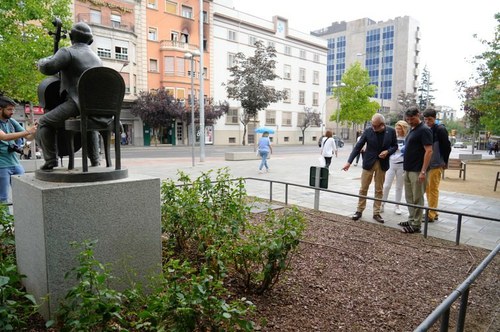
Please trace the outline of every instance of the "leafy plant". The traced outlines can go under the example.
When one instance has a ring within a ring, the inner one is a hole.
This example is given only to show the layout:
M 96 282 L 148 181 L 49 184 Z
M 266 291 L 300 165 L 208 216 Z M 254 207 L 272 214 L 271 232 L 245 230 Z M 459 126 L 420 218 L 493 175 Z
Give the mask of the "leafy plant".
M 0 331 L 14 331 L 26 326 L 26 323 L 29 317 L 34 314 L 37 308 L 36 302 L 33 296 L 25 292 L 22 288 L 21 281 L 24 276 L 18 273 L 16 263 L 14 245 L 14 238 L 13 217 L 9 214 L 8 209 L 5 205 L 0 205 Z
M 75 276 L 78 282 L 75 286 L 70 289 L 59 309 L 57 314 L 59 322 L 63 331 L 77 331 L 98 329 L 99 330 L 110 330 L 113 321 L 122 319 L 120 313 L 123 297 L 121 293 L 109 288 L 108 283 L 112 277 L 108 271 L 107 267 L 95 259 L 93 249 L 97 241 L 85 241 L 81 244 L 73 242 L 71 245 L 76 248 L 80 247 L 82 250 L 78 256 L 79 265 L 67 273 L 65 277 Z
M 237 242 L 233 252 L 234 254 L 234 266 L 239 275 L 242 282 L 247 289 L 254 289 L 257 293 L 261 294 L 272 287 L 279 279 L 281 275 L 289 266 L 291 255 L 298 245 L 301 236 L 305 226 L 304 222 L 304 218 L 298 209 L 294 207 L 290 210 L 285 210 L 280 216 L 271 210 L 269 210 L 263 221 L 254 225 L 250 226 L 245 235 Z
M 203 174 L 197 179 L 193 181 L 185 174 L 180 172 L 179 181 L 182 185 L 177 185 L 172 181 L 167 181 L 162 184 L 162 226 L 168 238 L 167 246 L 176 253 L 208 265 L 216 275 L 223 275 L 225 268 L 226 252 L 223 248 L 229 246 L 239 238 L 240 233 L 245 227 L 249 213 L 249 207 L 245 204 L 246 194 L 242 178 L 232 182 L 227 169 L 218 169 L 214 181 L 211 177 L 212 171 Z

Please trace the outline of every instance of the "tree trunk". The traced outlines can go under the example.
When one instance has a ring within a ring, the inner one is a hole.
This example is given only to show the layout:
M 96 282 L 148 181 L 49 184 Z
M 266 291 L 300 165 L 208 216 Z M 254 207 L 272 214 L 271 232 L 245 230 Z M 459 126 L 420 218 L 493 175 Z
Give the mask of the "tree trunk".
M 247 131 L 247 126 L 248 125 L 244 124 L 244 130 L 242 140 L 242 145 L 245 146 L 246 144 L 246 138 L 245 140 Z
M 303 129 L 302 132 L 302 139 L 303 137 L 302 141 L 302 145 L 306 144 L 305 143 L 305 129 Z

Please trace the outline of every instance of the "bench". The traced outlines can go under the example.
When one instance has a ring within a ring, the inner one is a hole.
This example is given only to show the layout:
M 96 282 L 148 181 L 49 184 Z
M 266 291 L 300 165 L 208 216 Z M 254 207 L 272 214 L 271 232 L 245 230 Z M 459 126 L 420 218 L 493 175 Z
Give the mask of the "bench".
M 463 161 L 459 159 L 449 159 L 448 164 L 448 166 L 446 170 L 459 170 L 459 178 L 462 178 L 462 172 L 463 174 L 463 179 L 465 182 L 466 178 L 466 163 Z M 445 170 L 443 170 L 442 176 L 443 180 L 445 176 Z

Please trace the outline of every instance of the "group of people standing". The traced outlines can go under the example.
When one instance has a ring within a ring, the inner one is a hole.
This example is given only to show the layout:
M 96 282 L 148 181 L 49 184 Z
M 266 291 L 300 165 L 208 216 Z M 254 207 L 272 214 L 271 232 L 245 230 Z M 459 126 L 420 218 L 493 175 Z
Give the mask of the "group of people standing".
M 356 211 L 350 218 L 358 221 L 366 207 L 366 198 L 369 187 L 373 179 L 375 183 L 375 199 L 373 205 L 373 219 L 381 224 L 385 222 L 381 215 L 384 211 L 384 205 L 382 200 L 387 200 L 392 183 L 396 180 L 396 202 L 400 202 L 404 188 L 406 203 L 418 206 L 423 206 L 425 193 L 429 209 L 428 221 L 432 222 L 438 219 L 438 214 L 433 208 L 438 208 L 439 192 L 439 185 L 443 170 L 447 167 L 451 146 L 446 128 L 436 122 L 436 110 L 428 108 L 423 113 L 423 122 L 418 107 L 411 107 L 405 113 L 405 121 L 400 121 L 396 123 L 395 129 L 386 125 L 384 116 L 378 112 L 371 118 L 371 127 L 367 128 L 359 138 L 345 164 L 342 169 L 347 172 L 355 159 L 363 150 L 363 155 L 360 194 Z M 404 233 L 420 233 L 423 216 L 423 209 L 419 207 L 408 206 L 408 220 L 399 223 Z M 399 205 L 395 205 L 394 213 L 398 214 L 402 213 Z

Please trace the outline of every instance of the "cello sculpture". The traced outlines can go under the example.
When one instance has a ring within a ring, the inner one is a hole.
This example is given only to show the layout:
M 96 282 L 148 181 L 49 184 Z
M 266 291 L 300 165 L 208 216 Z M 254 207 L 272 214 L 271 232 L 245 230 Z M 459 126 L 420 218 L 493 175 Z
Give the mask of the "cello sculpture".
M 54 37 L 54 55 L 39 60 L 37 65 L 41 73 L 51 76 L 42 81 L 38 89 L 38 94 L 41 106 L 45 108 L 45 113 L 39 120 L 39 130 L 37 134 L 37 143 L 42 149 L 45 163 L 40 169 L 44 171 L 49 171 L 58 166 L 57 156 L 61 157 L 69 155 L 69 138 L 64 129 L 64 121 L 71 117 L 79 116 L 77 85 L 78 79 L 84 71 L 90 68 L 103 66 L 101 60 L 89 47 L 93 40 L 91 29 L 87 24 L 81 22 L 74 24 L 69 34 L 72 46 L 59 49 L 58 44 L 62 36 L 62 25 L 60 19 L 55 19 L 53 23 L 56 28 L 55 32 L 51 33 Z M 89 155 L 92 166 L 99 166 L 98 141 L 97 132 L 90 132 L 89 137 Z M 75 150 L 79 148 L 78 143 Z
M 48 112 L 64 102 L 64 98 L 60 95 L 60 78 L 58 73 L 57 75 L 50 76 L 44 79 L 38 86 L 38 97 L 40 106 L 42 106 L 45 112 Z M 68 145 L 69 140 L 67 132 L 62 128 L 58 128 L 56 132 L 57 149 L 57 153 L 61 160 L 61 167 L 62 165 L 62 158 L 70 153 Z M 62 31 L 62 21 L 56 17 L 52 23 L 54 25 L 55 31 L 50 31 L 49 35 L 53 36 L 54 41 L 53 48 L 53 55 L 59 50 L 59 44 L 60 40 L 66 38 L 66 31 Z M 80 136 L 75 139 L 78 150 L 80 147 Z

